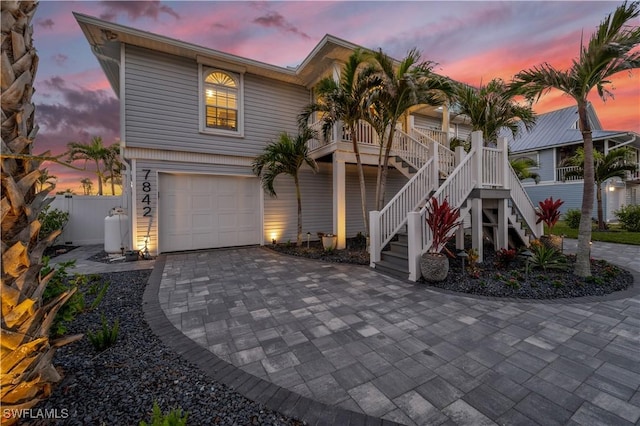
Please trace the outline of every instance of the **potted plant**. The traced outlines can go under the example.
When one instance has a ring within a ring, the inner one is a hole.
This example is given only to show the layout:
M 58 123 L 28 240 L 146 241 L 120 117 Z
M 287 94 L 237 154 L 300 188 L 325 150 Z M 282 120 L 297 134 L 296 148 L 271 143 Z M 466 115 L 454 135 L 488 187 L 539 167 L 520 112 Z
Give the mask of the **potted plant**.
M 446 198 L 440 204 L 435 197 L 432 197 L 426 207 L 427 214 L 426 221 L 428 227 L 432 235 L 432 243 L 425 254 L 422 255 L 420 263 L 421 271 L 425 280 L 434 282 L 443 281 L 447 277 L 449 269 L 449 262 L 446 254 L 440 253 L 450 239 L 454 236 L 454 232 L 461 223 L 460 216 L 460 210 L 451 206 Z
M 335 249 L 335 248 L 337 244 L 337 235 L 330 233 L 325 233 L 321 236 L 322 240 L 323 247 L 325 251 L 329 251 Z
M 552 230 L 560 218 L 561 214 L 559 208 L 565 202 L 560 199 L 553 201 L 553 196 L 539 202 L 539 207 L 536 211 L 537 219 L 536 223 L 544 222 L 548 229 L 548 235 L 544 235 L 540 237 L 540 241 L 546 246 L 554 249 L 558 251 L 562 251 L 562 237 L 556 235 L 552 235 Z

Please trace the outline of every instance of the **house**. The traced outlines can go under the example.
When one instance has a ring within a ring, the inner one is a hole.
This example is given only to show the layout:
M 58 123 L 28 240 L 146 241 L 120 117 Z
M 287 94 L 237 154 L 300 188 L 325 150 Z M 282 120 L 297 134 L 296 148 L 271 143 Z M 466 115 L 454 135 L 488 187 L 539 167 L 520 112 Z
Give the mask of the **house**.
M 251 169 L 252 160 L 283 131 L 296 134 L 298 113 L 313 99 L 313 87 L 325 76 L 339 77 L 343 64 L 358 46 L 327 34 L 297 68 L 283 68 L 78 14 L 74 15 L 121 103 L 121 153 L 126 165 L 127 180 L 123 203 L 130 215 L 131 249 L 146 250 L 153 255 L 165 252 L 283 242 L 296 239 L 296 202 L 293 181 L 284 176 L 276 179 L 277 198 L 266 197 Z M 535 210 L 507 162 L 506 140 L 499 148 L 484 148 L 479 134 L 474 135 L 474 148 L 467 154 L 449 150 L 449 137 L 466 137 L 471 130 L 459 120 L 450 118 L 447 109 L 422 105 L 412 109 L 395 130 L 391 171 L 388 180 L 387 205 L 379 212 L 371 211 L 371 265 L 417 280 L 419 255 L 429 247 L 431 237 L 425 229 L 424 203 L 431 194 L 461 207 L 464 214 L 471 212 L 473 243 L 482 256 L 483 235 L 489 235 L 497 246 L 505 248 L 511 238 L 528 243 L 527 228 L 537 235 L 542 231 L 535 223 Z M 366 232 L 361 213 L 359 185 L 352 145 L 343 129 L 337 125 L 329 139 L 309 140 L 309 149 L 321 168 L 316 175 L 306 168 L 301 171 L 304 233 L 331 232 L 338 236 L 338 248 L 343 248 L 347 237 Z M 357 129 L 368 192 L 374 195 L 378 149 L 376 133 L 364 122 Z M 402 232 L 406 232 L 407 245 L 399 244 L 400 254 L 382 250 Z M 457 245 L 464 243 L 460 232 Z
M 575 170 L 576 166 L 567 166 L 564 161 L 575 154 L 578 147 L 583 145 L 582 135 L 578 128 L 578 116 L 577 105 L 539 115 L 535 127 L 528 132 L 523 129 L 515 140 L 508 134 L 511 157 L 527 157 L 533 159 L 539 166 L 534 170 L 540 177 L 540 182 L 536 184 L 530 180 L 522 183 L 534 204 L 550 196 L 565 201 L 561 208 L 563 213 L 570 209 L 581 209 L 583 186 L 582 178 L 565 176 L 568 171 Z M 634 173 L 629 173 L 624 181 L 618 178 L 611 179 L 603 185 L 603 212 L 605 221 L 617 221 L 614 212 L 624 205 L 636 205 L 640 203 L 640 168 Z M 614 149 L 626 146 L 631 148 L 633 154 L 631 161 L 640 166 L 640 140 L 637 133 L 626 131 L 616 131 L 603 129 L 592 104 L 588 105 L 588 115 L 592 128 L 594 149 L 605 154 Z M 594 204 L 594 218 L 596 214 L 596 205 Z

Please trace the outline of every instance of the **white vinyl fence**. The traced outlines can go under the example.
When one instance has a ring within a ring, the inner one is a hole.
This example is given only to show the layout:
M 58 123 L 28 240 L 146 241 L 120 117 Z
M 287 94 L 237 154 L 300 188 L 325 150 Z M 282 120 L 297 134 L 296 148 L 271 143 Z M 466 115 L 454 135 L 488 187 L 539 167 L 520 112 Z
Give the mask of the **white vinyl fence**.
M 69 213 L 69 220 L 62 233 L 57 239 L 57 243 L 62 244 L 82 245 L 103 244 L 105 240 L 105 219 L 113 209 L 123 205 L 122 196 L 89 196 L 67 195 L 56 195 L 50 206 L 50 210 L 56 209 Z M 118 228 L 120 240 L 128 246 L 129 238 L 129 225 L 128 221 L 123 220 Z

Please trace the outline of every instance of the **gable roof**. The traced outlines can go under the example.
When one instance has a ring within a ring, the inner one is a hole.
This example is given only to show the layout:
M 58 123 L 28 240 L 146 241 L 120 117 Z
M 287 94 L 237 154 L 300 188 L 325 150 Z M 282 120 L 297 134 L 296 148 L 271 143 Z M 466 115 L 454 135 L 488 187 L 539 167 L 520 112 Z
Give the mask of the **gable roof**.
M 578 107 L 576 105 L 538 115 L 535 126 L 529 131 L 525 129 L 523 123 L 519 124 L 520 132 L 515 140 L 510 131 L 502 130 L 500 136 L 507 137 L 510 149 L 512 153 L 532 151 L 559 146 L 583 143 L 582 135 L 576 124 L 578 117 Z M 592 126 L 592 134 L 593 140 L 616 139 L 620 142 L 627 142 L 634 133 L 627 131 L 603 130 L 592 104 L 589 104 L 587 112 Z
M 73 14 L 107 77 L 116 95 L 120 93 L 120 74 L 121 44 L 128 44 L 191 59 L 195 61 L 205 61 L 228 64 L 249 73 L 304 86 L 311 87 L 316 81 L 321 73 L 325 71 L 336 61 L 344 62 L 359 46 L 331 35 L 326 34 L 298 67 L 283 67 L 208 48 L 157 34 L 117 24 L 79 13 L 74 12 Z

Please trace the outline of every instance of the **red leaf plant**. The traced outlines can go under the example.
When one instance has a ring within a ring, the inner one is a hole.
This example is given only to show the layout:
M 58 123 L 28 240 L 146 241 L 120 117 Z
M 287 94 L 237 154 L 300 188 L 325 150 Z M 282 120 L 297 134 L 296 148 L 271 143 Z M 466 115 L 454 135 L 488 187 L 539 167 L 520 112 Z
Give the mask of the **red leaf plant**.
M 432 234 L 433 238 L 432 244 L 428 250 L 429 253 L 439 253 L 445 246 L 448 241 L 454 236 L 454 232 L 462 222 L 460 219 L 460 209 L 451 207 L 446 197 L 440 204 L 436 198 L 432 196 L 426 207 L 427 214 L 426 219 L 426 223 Z
M 538 218 L 536 223 L 544 222 L 547 226 L 549 230 L 549 234 L 551 231 L 558 221 L 561 215 L 559 208 L 565 202 L 559 199 L 553 202 L 553 197 L 550 197 L 542 201 L 539 202 L 539 209 L 536 209 L 536 214 Z

